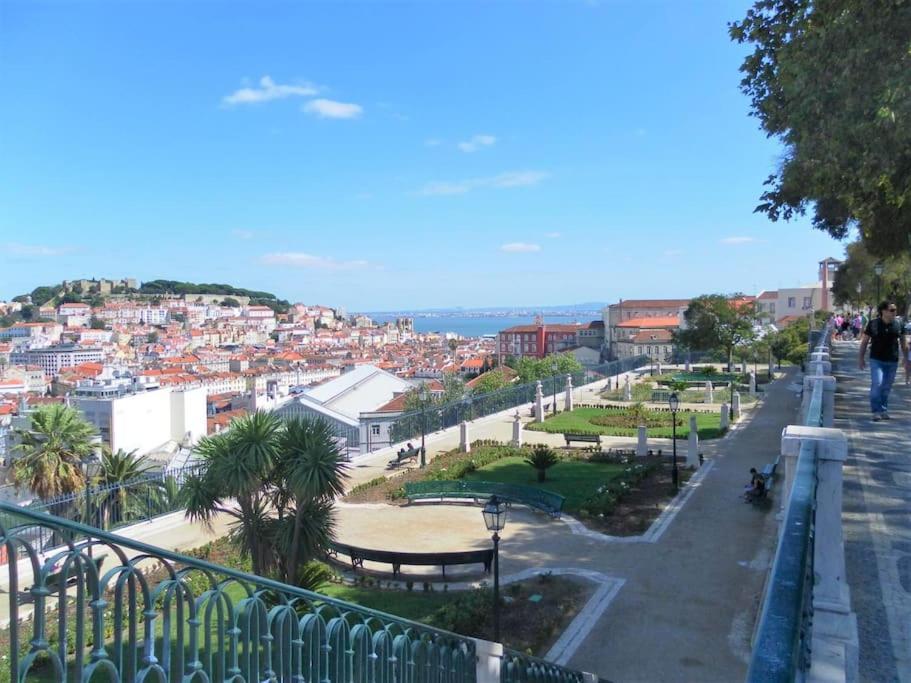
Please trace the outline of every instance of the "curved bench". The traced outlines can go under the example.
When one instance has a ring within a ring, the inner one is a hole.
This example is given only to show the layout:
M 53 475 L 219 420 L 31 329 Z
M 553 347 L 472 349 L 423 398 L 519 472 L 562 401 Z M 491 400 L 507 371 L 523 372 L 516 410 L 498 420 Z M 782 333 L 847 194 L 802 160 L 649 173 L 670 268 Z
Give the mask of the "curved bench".
M 365 560 L 391 564 L 393 569 L 393 575 L 398 576 L 402 565 L 423 566 L 441 566 L 444 579 L 447 566 L 473 564 L 479 563 L 483 565 L 485 572 L 490 572 L 493 555 L 493 548 L 477 550 L 416 553 L 363 548 L 339 543 L 331 543 L 329 547 L 329 554 L 335 556 L 339 553 L 349 556 L 354 571 L 362 567 Z
M 406 483 L 404 487 L 406 499 L 413 500 L 460 498 L 479 500 L 495 495 L 508 503 L 522 504 L 541 510 L 556 518 L 560 516 L 565 498 L 558 494 L 535 487 L 492 482 L 461 480 L 436 480 L 429 481 Z

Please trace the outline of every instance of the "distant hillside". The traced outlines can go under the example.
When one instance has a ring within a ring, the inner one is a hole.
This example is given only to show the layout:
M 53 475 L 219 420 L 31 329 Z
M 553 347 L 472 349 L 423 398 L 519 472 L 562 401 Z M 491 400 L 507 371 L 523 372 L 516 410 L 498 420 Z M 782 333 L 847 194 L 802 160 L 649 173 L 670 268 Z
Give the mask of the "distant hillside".
M 181 296 L 186 295 L 222 295 L 228 298 L 238 296 L 249 297 L 251 304 L 268 306 L 278 313 L 286 313 L 290 306 L 288 301 L 280 299 L 272 293 L 236 287 L 228 284 L 208 283 L 196 283 L 158 279 L 142 283 L 138 290 L 124 287 L 114 287 L 110 294 L 124 296 L 130 299 L 146 300 L 169 295 Z M 106 298 L 96 286 L 84 287 L 80 284 L 65 287 L 62 283 L 57 285 L 36 287 L 32 292 L 15 297 L 16 301 L 26 301 L 29 297 L 34 305 L 39 306 L 46 304 L 54 305 L 83 302 L 94 307 L 103 305 Z

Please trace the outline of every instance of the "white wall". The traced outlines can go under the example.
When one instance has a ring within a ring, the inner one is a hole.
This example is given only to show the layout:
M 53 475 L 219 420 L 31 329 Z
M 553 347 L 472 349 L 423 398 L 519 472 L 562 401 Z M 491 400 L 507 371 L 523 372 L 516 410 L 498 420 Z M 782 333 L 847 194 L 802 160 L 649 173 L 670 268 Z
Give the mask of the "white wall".
M 171 419 L 170 438 L 177 442 L 181 442 L 189 431 L 191 443 L 196 443 L 207 431 L 206 408 L 206 397 L 207 393 L 204 387 L 171 392 Z

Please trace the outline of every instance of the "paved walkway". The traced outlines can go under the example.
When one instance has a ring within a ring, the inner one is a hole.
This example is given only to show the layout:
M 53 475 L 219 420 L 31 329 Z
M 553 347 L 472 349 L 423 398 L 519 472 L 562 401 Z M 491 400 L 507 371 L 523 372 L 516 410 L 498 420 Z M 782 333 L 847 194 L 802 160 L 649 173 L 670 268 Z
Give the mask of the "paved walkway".
M 868 405 L 869 375 L 857 368 L 858 343 L 837 341 L 833 350 L 834 371 L 837 381 L 834 427 L 844 430 L 849 438 L 849 455 L 844 472 L 845 478 L 843 512 L 847 577 L 851 591 L 852 607 L 857 615 L 860 646 L 859 657 L 860 680 L 881 683 L 911 680 L 911 505 L 911 455 L 908 448 L 908 436 L 911 431 L 911 387 L 904 386 L 904 373 L 900 371 L 890 402 L 891 422 L 872 423 Z
M 790 375 L 771 386 L 766 400 L 724 440 L 705 443 L 709 460 L 684 493 L 686 504 L 654 526 L 655 531 L 632 542 L 591 533 L 570 519 L 555 520 L 514 507 L 501 544 L 501 569 L 506 577 L 526 575 L 530 570 L 556 570 L 594 577 L 601 585 L 585 616 L 585 628 L 575 630 L 564 642 L 558 661 L 621 683 L 663 681 L 727 682 L 744 679 L 753 625 L 776 538 L 774 512 L 744 504 L 740 497 L 751 466 L 759 467 L 779 456 L 781 428 L 794 421 L 798 407 L 797 396 L 788 389 Z M 476 507 L 418 506 L 396 509 L 381 505 L 340 507 L 339 534 L 343 542 L 376 544 L 388 542 L 404 550 L 439 549 L 443 540 L 461 548 L 479 547 L 487 539 Z M 497 420 L 492 421 L 489 438 L 502 438 L 508 418 L 499 429 Z M 394 537 L 388 537 L 389 515 L 397 516 Z

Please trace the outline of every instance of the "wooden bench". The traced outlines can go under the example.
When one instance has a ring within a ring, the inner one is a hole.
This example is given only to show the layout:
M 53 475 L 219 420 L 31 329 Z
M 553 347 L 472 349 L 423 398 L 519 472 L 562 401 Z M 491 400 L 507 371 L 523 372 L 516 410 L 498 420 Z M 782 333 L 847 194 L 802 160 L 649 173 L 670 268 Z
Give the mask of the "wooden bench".
M 410 449 L 402 449 L 395 455 L 397 456 L 387 463 L 387 467 L 392 468 L 397 466 L 406 460 L 417 458 L 421 450 L 419 447 L 414 447 Z
M 444 579 L 447 566 L 475 564 L 482 564 L 485 572 L 490 572 L 493 559 L 493 548 L 479 550 L 438 552 L 434 553 L 415 553 L 363 548 L 335 543 L 331 543 L 329 550 L 330 554 L 336 557 L 338 553 L 349 556 L 353 571 L 363 567 L 364 560 L 391 564 L 394 577 L 400 574 L 402 565 L 421 566 L 441 566 Z
M 571 441 L 583 442 L 600 444 L 600 435 L 594 434 L 568 433 L 563 433 L 567 448 Z

